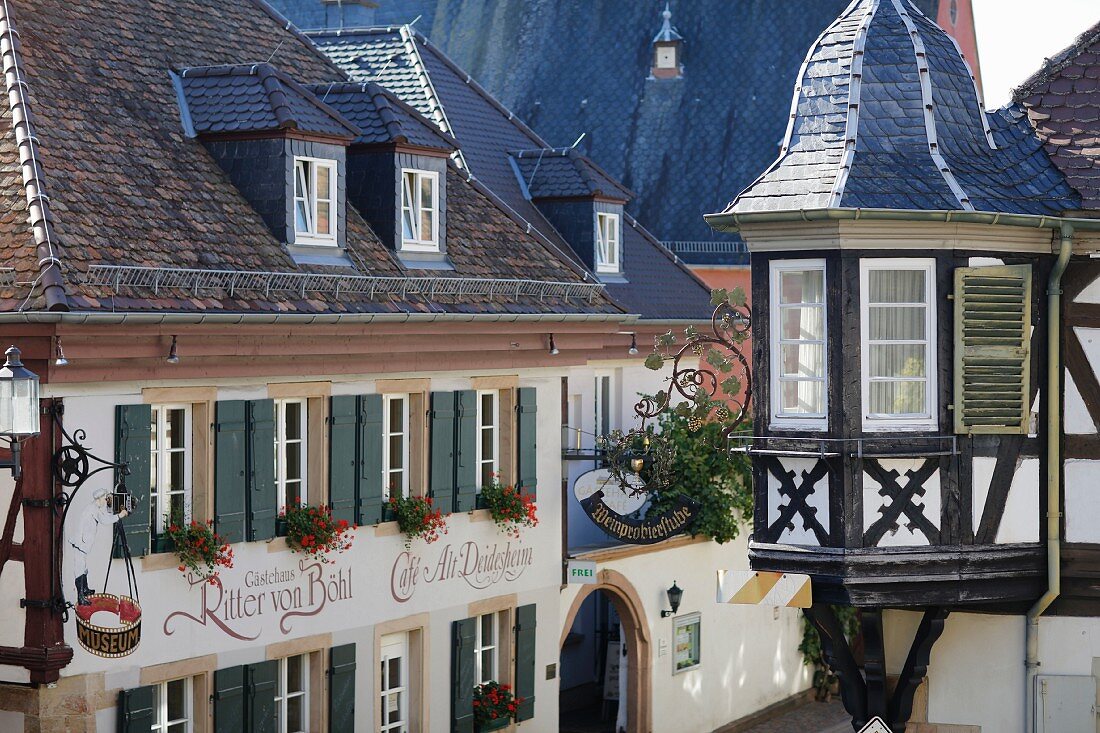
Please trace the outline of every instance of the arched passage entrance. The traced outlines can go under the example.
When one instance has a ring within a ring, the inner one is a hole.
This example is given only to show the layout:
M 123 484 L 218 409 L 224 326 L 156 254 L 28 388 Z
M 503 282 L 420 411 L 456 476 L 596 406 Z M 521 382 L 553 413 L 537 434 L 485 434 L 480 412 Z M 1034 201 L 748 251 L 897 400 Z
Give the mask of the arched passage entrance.
M 622 574 L 606 568 L 598 573 L 598 584 L 582 585 L 566 616 L 559 644 L 559 650 L 563 647 L 585 600 L 598 591 L 604 594 L 613 607 L 621 625 L 623 638 L 627 649 L 626 672 L 627 679 L 625 700 L 627 725 L 627 733 L 651 733 L 651 635 L 641 600 L 633 586 Z

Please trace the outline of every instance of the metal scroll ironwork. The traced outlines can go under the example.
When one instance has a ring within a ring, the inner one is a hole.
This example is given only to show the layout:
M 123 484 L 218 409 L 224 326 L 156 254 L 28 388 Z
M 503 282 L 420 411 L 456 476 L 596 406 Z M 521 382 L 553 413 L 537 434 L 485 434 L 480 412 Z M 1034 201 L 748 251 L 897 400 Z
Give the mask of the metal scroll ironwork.
M 653 421 L 668 410 L 688 419 L 689 429 L 696 431 L 707 421 L 718 421 L 722 426 L 722 436 L 728 440 L 748 418 L 752 392 L 750 364 L 741 347 L 750 336 L 751 314 L 743 290 L 736 288 L 732 291 L 714 290 L 710 301 L 715 307 L 710 320 L 710 333 L 704 333 L 692 326 L 686 327 L 682 341 L 670 331 L 655 338 L 655 350 L 644 362 L 649 369 L 660 370 L 671 364 L 672 370 L 667 387 L 650 396 L 643 396 L 633 407 L 640 424 L 628 431 L 615 431 L 601 439 L 601 447 L 607 455 L 611 472 L 628 494 L 657 493 L 669 486 L 674 479 L 671 473 L 674 451 L 672 444 L 655 431 Z

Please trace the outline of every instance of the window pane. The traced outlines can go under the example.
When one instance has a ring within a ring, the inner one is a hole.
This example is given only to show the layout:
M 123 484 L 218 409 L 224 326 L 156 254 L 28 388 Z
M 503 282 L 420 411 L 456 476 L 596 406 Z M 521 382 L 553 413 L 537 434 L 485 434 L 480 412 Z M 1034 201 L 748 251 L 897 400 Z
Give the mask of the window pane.
M 152 408 L 151 413 L 151 422 L 150 426 L 151 442 L 151 450 L 155 452 L 158 448 L 158 424 L 159 408 Z
M 301 443 L 287 445 L 286 456 L 286 473 L 285 480 L 294 481 L 302 479 Z
M 187 683 L 185 679 L 171 681 L 167 683 L 167 706 L 168 720 L 178 720 L 186 717 L 187 704 L 186 703 Z
M 795 271 L 784 271 L 780 273 L 780 303 L 823 303 L 824 275 L 823 270 Z
M 480 476 L 480 486 L 486 486 L 491 484 L 493 480 L 493 467 L 491 462 L 487 463 L 483 463 L 481 467 Z
M 416 226 L 417 218 L 414 212 L 416 208 L 414 204 L 413 197 L 415 189 L 415 182 L 412 173 L 406 173 L 403 175 L 402 194 L 402 216 L 403 238 L 407 240 L 413 240 L 417 238 L 416 233 Z
M 400 469 L 404 467 L 403 458 L 403 437 L 400 433 L 389 437 L 389 469 Z
M 481 646 L 491 646 L 495 644 L 495 627 L 493 614 L 485 614 L 480 617 L 481 629 Z
M 798 381 L 796 382 L 780 382 L 781 398 L 781 409 L 784 413 L 797 414 L 824 414 L 824 382 Z
M 305 729 L 304 710 L 304 705 L 305 697 L 300 695 L 289 699 L 287 702 L 287 731 L 295 733 Z
M 784 376 L 799 376 L 824 377 L 824 344 L 800 343 L 798 344 L 785 344 L 780 347 L 780 373 Z
M 173 409 L 168 412 L 168 422 L 166 428 L 166 439 L 167 447 L 172 448 L 182 448 L 186 446 L 185 433 L 185 411 L 181 409 Z
M 781 309 L 781 338 L 795 340 L 820 340 L 824 338 L 824 309 L 820 307 L 786 307 Z
M 491 461 L 495 456 L 495 450 L 494 431 L 484 428 L 481 432 L 481 456 L 483 461 Z
M 481 426 L 491 426 L 494 422 L 494 404 L 495 402 L 494 395 L 490 393 L 486 393 L 481 396 Z
M 402 658 L 391 658 L 389 661 L 389 667 L 388 671 L 389 675 L 389 680 L 388 689 L 394 689 L 401 686 L 401 670 Z
M 926 270 L 879 270 L 875 269 L 868 272 L 869 278 L 869 303 L 926 303 L 925 294 Z
M 171 452 L 169 457 L 171 474 L 169 488 L 171 490 L 183 490 L 185 487 L 185 464 L 186 454 L 182 451 Z
M 495 673 L 493 666 L 493 659 L 494 649 L 486 649 L 481 652 L 481 678 L 480 682 L 484 683 L 492 680 Z
M 317 215 L 316 232 L 319 234 L 331 234 L 331 222 L 330 224 L 331 215 L 330 210 L 332 205 L 328 202 L 317 202 Z
M 925 377 L 925 346 L 919 344 L 915 345 L 893 344 L 873 344 L 869 346 L 870 352 L 870 377 Z
M 404 399 L 391 399 L 389 402 L 389 432 L 403 432 L 404 424 Z
M 422 209 L 434 209 L 434 204 L 433 185 L 434 179 L 429 176 L 425 175 L 420 177 L 420 192 L 421 194 L 420 205 Z
M 870 382 L 870 410 L 872 414 L 888 415 L 925 414 L 925 383 L 921 381 L 902 381 L 898 382 Z
M 869 325 L 868 331 L 870 340 L 924 340 L 926 336 L 926 307 L 870 307 L 869 312 Z
M 184 508 L 184 496 L 181 492 L 169 496 L 170 508 L 170 518 L 172 522 L 183 523 L 186 519 Z
M 317 185 L 317 196 L 318 200 L 331 200 L 331 167 L 324 165 L 316 165 Z
M 307 208 L 307 204 L 304 200 L 298 199 L 295 204 L 295 231 L 301 233 L 309 233 L 308 217 Z
M 288 657 L 286 661 L 287 669 L 287 691 L 291 693 L 302 691 L 304 688 L 303 682 L 304 676 L 304 657 L 300 655 Z
M 421 216 L 420 238 L 424 241 L 429 241 L 433 239 L 433 210 L 429 209 L 422 209 Z
M 167 733 L 188 733 L 188 721 L 183 721 L 171 725 L 166 729 Z
M 390 696 L 388 707 L 389 709 L 389 723 L 397 723 L 401 722 L 402 716 L 401 712 L 402 704 L 402 693 L 396 693 Z
M 304 161 L 298 161 L 295 166 L 295 196 L 298 198 L 307 198 L 308 194 L 308 181 L 309 177 L 308 164 Z
M 302 404 L 297 402 L 287 402 L 285 406 L 284 432 L 287 439 L 294 440 L 302 437 L 301 425 L 302 411 Z

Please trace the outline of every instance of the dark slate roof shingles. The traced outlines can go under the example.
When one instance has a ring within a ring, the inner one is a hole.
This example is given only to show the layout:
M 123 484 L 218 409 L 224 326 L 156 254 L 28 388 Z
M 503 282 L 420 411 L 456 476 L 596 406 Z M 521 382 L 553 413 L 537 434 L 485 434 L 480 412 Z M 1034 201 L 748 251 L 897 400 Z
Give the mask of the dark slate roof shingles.
M 435 126 L 415 109 L 378 84 L 371 82 L 343 82 L 337 83 L 313 85 L 311 89 L 321 100 L 338 111 L 360 129 L 361 133 L 352 143 L 361 144 L 407 143 L 414 146 L 452 151 L 460 146 L 455 139 Z
M 591 161 L 571 148 L 561 149 L 545 149 L 514 151 L 512 156 L 533 199 L 600 196 L 626 202 L 633 197 L 633 193 L 612 178 Z

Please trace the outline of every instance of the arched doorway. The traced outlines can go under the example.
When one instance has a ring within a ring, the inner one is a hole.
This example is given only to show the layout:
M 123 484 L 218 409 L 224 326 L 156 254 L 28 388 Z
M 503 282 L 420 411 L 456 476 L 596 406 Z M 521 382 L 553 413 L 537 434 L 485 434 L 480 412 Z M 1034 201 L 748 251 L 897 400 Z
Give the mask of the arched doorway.
M 598 573 L 598 584 L 584 585 L 574 600 L 565 619 L 559 646 L 560 650 L 564 649 L 583 608 L 599 602 L 601 596 L 613 610 L 613 617 L 621 631 L 619 640 L 626 647 L 626 662 L 621 665 L 620 674 L 626 674 L 625 690 L 619 703 L 626 709 L 626 733 L 651 733 L 651 641 L 649 628 L 640 598 L 631 583 L 617 571 L 604 569 Z M 608 639 L 600 639 L 601 644 Z

